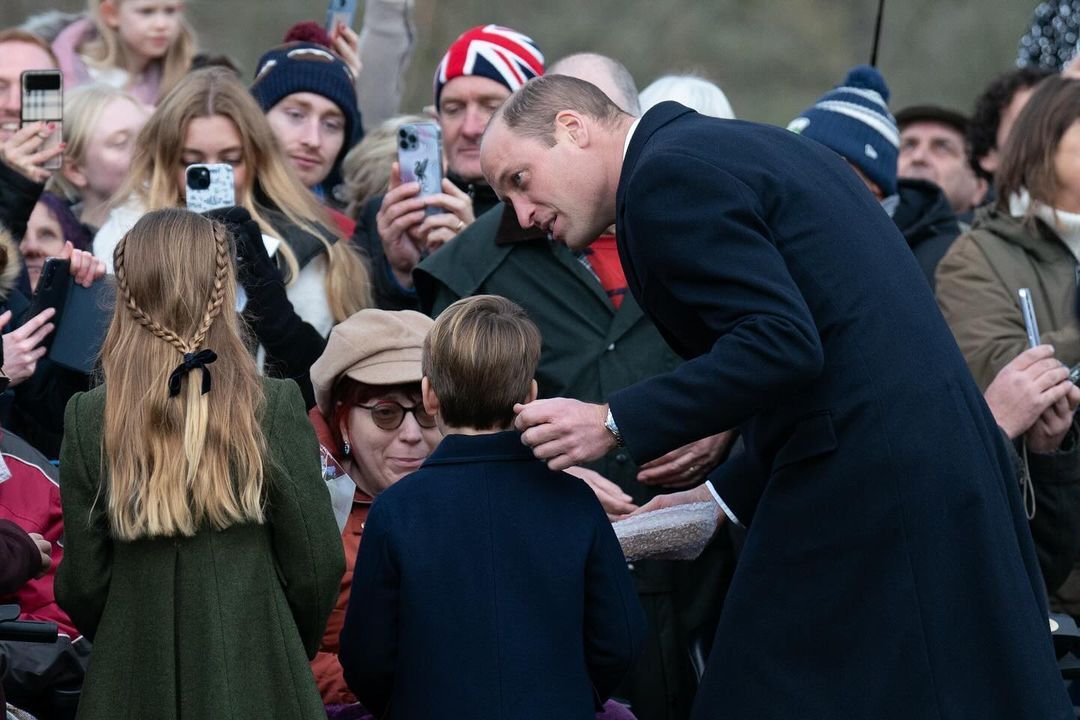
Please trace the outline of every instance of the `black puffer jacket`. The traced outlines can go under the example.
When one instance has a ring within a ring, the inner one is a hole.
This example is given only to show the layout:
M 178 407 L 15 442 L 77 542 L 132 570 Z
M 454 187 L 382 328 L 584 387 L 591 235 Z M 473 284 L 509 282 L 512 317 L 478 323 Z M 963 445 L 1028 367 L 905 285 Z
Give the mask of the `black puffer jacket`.
M 900 201 L 893 219 L 908 243 L 932 289 L 935 287 L 935 272 L 937 265 L 952 243 L 960 234 L 960 228 L 955 215 L 944 194 L 937 185 L 925 180 L 909 179 L 899 179 L 898 186 Z

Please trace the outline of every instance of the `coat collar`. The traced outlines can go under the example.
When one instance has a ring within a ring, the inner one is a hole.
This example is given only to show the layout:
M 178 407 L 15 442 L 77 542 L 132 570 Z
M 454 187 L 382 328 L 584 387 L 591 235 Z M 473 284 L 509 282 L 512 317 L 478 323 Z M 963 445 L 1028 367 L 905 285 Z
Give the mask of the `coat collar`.
M 675 102 L 667 101 L 658 104 L 646 112 L 639 120 L 624 157 L 617 192 L 617 209 L 622 207 L 628 181 L 646 145 L 656 131 L 678 118 L 695 111 Z
M 536 461 L 531 449 L 522 443 L 520 432 L 512 430 L 482 435 L 446 435 L 425 462 L 423 466 L 468 463 L 482 461 Z

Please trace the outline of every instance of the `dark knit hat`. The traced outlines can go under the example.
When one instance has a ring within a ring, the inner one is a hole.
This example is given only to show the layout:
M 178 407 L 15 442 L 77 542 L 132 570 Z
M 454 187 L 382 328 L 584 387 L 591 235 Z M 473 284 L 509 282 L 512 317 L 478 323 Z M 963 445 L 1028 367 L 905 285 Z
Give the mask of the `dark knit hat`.
M 289 94 L 307 92 L 323 96 L 335 103 L 344 115 L 346 125 L 345 132 L 346 140 L 339 155 L 338 162 L 359 139 L 361 132 L 361 116 L 358 107 L 353 75 L 343 61 L 326 47 L 310 42 L 293 42 L 276 47 L 265 53 L 259 60 L 251 92 L 263 110 L 267 112 Z
M 788 129 L 820 142 L 839 154 L 857 167 L 888 196 L 896 193 L 899 134 L 895 120 L 888 110 L 889 91 L 880 72 L 874 67 L 864 65 L 853 68 L 846 77 L 844 84 L 825 94 L 817 102 L 789 124 Z
M 471 28 L 459 36 L 449 48 L 437 67 L 434 79 L 435 106 L 438 110 L 442 90 L 449 81 L 457 77 L 469 75 L 486 77 L 504 85 L 513 93 L 528 80 L 544 73 L 544 58 L 532 39 L 511 29 L 493 24 Z
M 908 125 L 915 122 L 935 122 L 945 125 L 954 129 L 962 135 L 966 135 L 970 122 L 968 118 L 960 112 L 939 106 L 933 105 L 917 105 L 907 107 L 896 113 L 895 118 L 898 126 L 901 131 Z

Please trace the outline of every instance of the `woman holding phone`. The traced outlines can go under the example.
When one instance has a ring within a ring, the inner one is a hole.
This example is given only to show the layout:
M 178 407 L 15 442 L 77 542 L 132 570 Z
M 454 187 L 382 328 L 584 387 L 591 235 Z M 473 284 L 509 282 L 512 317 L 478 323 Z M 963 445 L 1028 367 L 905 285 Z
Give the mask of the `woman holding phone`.
M 67 407 L 61 467 L 66 555 L 56 581 L 57 600 L 95 647 L 80 699 L 79 718 L 167 718 L 194 717 L 325 718 L 325 712 L 306 659 L 315 654 L 345 566 L 337 528 L 319 468 L 318 446 L 296 387 L 289 382 L 259 378 L 235 313 L 236 289 L 232 240 L 223 225 L 185 210 L 169 209 L 147 213 L 118 244 L 114 256 L 118 300 L 101 354 L 105 384 L 73 398 Z
M 245 272 L 245 290 L 258 311 L 247 315 L 256 336 L 267 352 L 264 365 L 271 374 L 303 380 L 322 350 L 331 327 L 371 303 L 367 267 L 349 242 L 343 242 L 326 212 L 311 193 L 302 185 L 281 153 L 264 114 L 246 88 L 231 73 L 220 68 L 209 68 L 190 73 L 164 98 L 137 137 L 129 180 L 117 196 L 127 200 L 114 210 L 94 240 L 94 254 L 109 264 L 113 250 L 123 235 L 146 211 L 185 205 L 186 167 L 195 163 L 231 165 L 233 171 L 236 205 L 244 208 L 261 231 L 280 280 L 286 284 L 287 303 L 264 306 L 262 292 L 271 279 Z M 305 325 L 303 338 L 282 337 L 275 321 L 286 315 L 298 317 Z M 305 398 L 313 405 L 313 395 Z

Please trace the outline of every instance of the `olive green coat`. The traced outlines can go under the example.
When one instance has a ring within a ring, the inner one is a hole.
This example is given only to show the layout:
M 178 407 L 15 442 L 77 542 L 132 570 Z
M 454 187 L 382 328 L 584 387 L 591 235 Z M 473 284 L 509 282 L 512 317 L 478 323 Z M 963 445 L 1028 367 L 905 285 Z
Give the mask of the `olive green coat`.
M 261 423 L 273 461 L 266 464 L 268 522 L 264 524 L 245 523 L 220 531 L 205 528 L 192 537 L 159 538 L 125 542 L 111 539 L 100 489 L 107 480 L 100 471 L 105 387 L 75 395 L 67 405 L 60 474 L 65 530 L 65 557 L 56 574 L 56 599 L 94 646 L 77 717 L 142 720 L 236 718 L 326 718 L 308 663 L 318 647 L 344 568 L 342 549 L 327 490 L 321 479 L 316 438 L 305 414 L 299 390 L 292 381 L 263 380 L 267 400 Z

